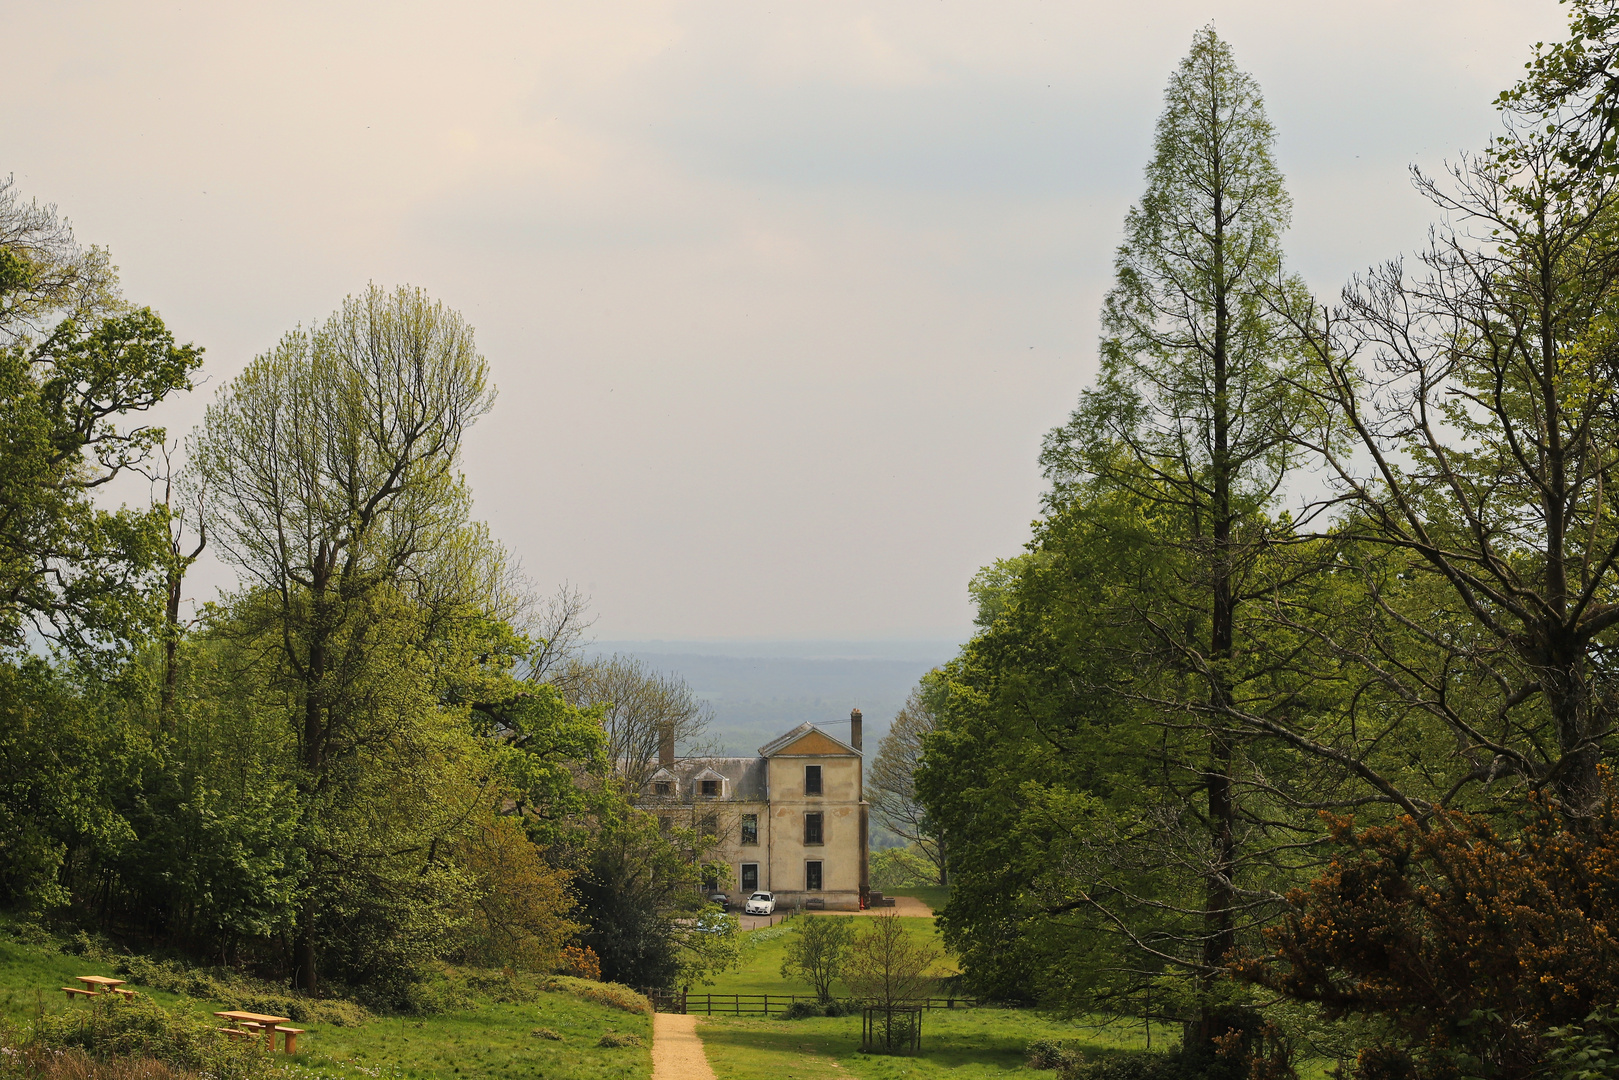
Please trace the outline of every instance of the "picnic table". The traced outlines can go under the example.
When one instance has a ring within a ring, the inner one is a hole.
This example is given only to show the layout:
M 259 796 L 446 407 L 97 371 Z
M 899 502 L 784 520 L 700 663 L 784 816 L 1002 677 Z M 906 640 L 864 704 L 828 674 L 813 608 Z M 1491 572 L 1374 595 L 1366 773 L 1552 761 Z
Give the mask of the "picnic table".
M 276 1032 L 284 1034 L 284 1050 L 290 1054 L 295 1052 L 297 1034 L 302 1034 L 303 1030 L 283 1026 L 291 1023 L 291 1018 L 236 1010 L 216 1012 L 212 1015 L 230 1020 L 241 1026 L 242 1030 L 251 1033 L 261 1031 L 266 1035 L 268 1048 L 274 1051 Z M 220 1029 L 228 1032 L 232 1029 Z
M 76 976 L 75 980 L 85 984 L 86 988 L 61 987 L 70 999 L 81 997 L 93 998 L 104 993 L 115 993 L 130 999 L 135 996 L 134 990 L 120 989 L 126 981 L 98 975 Z

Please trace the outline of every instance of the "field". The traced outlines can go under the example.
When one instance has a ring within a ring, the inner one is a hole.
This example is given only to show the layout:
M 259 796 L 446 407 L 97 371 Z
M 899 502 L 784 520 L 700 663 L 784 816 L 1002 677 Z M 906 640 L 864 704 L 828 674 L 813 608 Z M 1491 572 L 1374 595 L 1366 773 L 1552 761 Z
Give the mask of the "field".
M 379 1017 L 357 1028 L 309 1024 L 288 1072 L 295 1078 L 434 1080 L 469 1080 L 474 1077 L 568 1080 L 643 1080 L 650 1076 L 650 1018 L 586 1001 L 565 992 L 546 992 L 534 1003 L 508 1004 L 474 998 L 474 1007 L 420 1017 Z M 65 954 L 47 945 L 32 945 L 0 938 L 0 1014 L 14 1029 L 23 1026 L 40 1011 L 55 1012 L 86 1008 L 82 1002 L 68 1002 L 59 989 L 80 974 L 110 974 L 106 965 Z M 133 986 L 161 1004 L 207 1017 L 214 1011 L 236 1007 L 236 1003 L 186 999 Z M 596 1041 L 608 1030 L 639 1035 L 642 1047 L 601 1048 Z M 531 1034 L 542 1026 L 564 1036 L 557 1042 Z
M 915 1058 L 866 1055 L 859 1051 L 860 1017 L 785 1020 L 702 1016 L 698 1022 L 707 1057 L 720 1080 L 828 1080 L 837 1076 L 876 1080 L 940 1077 L 962 1080 L 993 1077 L 1051 1077 L 1052 1073 L 1025 1068 L 1026 1044 L 1038 1038 L 1078 1040 L 1089 1056 L 1146 1049 L 1146 1030 L 1138 1023 L 1101 1025 L 1051 1019 L 1031 1010 L 984 1007 L 929 1010 L 924 1016 L 921 1054 Z M 792 920 L 773 929 L 750 932 L 739 970 L 722 975 L 712 987 L 693 987 L 693 993 L 813 995 L 813 988 L 800 981 L 783 979 L 778 971 L 792 928 Z M 902 918 L 907 932 L 943 950 L 931 918 Z M 942 890 L 905 889 L 903 893 L 942 905 Z M 1162 1024 L 1154 1029 L 1154 1049 L 1168 1048 L 1173 1032 Z M 957 971 L 950 958 L 942 957 L 932 970 L 937 977 Z
M 887 1080 L 892 1077 L 926 1078 L 947 1076 L 955 1080 L 976 1080 L 989 1077 L 1052 1077 L 1052 1073 L 1024 1067 L 1027 1042 L 1038 1038 L 1078 1040 L 1088 1056 L 1145 1048 L 1143 1028 L 1103 1027 L 1049 1019 L 1029 1010 L 982 1007 L 969 1009 L 931 1010 L 924 1015 L 921 1053 L 915 1057 L 890 1057 L 864 1054 L 859 1051 L 860 1020 L 858 1016 L 791 1021 L 722 1017 L 698 1018 L 699 1030 L 709 1061 L 720 1080 L 752 1080 L 767 1076 L 774 1080 L 817 1080 L 841 1076 Z M 1156 1031 L 1155 1046 L 1164 1046 L 1166 1031 Z

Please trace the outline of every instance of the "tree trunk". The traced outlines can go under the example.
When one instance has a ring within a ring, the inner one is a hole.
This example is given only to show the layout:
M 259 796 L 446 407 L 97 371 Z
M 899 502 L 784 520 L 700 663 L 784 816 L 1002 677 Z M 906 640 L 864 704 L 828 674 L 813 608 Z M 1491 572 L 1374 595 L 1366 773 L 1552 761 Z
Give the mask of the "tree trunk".
M 1232 531 L 1229 378 L 1230 309 L 1224 257 L 1225 233 L 1222 160 L 1217 148 L 1213 159 L 1213 228 L 1211 260 L 1214 283 L 1213 396 L 1212 407 L 1211 612 L 1209 661 L 1211 665 L 1209 763 L 1204 778 L 1210 846 L 1205 892 L 1202 984 L 1205 991 L 1212 991 L 1227 958 L 1236 945 L 1233 921 L 1236 808 L 1232 781 L 1233 745 L 1220 711 L 1231 704 L 1227 668 L 1233 652 L 1235 607 L 1232 585 Z M 1200 1009 L 1196 1046 L 1205 1047 L 1230 1026 L 1222 1011 L 1205 1002 Z M 1211 128 L 1218 148 L 1220 98 L 1211 94 Z
M 177 688 L 177 652 L 179 633 L 179 614 L 184 570 L 173 566 L 167 574 L 164 637 L 164 661 L 163 682 L 160 706 L 160 723 L 166 731 L 173 731 L 175 723 L 173 713 Z
M 316 955 L 314 936 L 314 910 L 312 904 L 306 904 L 300 916 L 293 947 L 293 988 L 312 995 L 317 992 Z

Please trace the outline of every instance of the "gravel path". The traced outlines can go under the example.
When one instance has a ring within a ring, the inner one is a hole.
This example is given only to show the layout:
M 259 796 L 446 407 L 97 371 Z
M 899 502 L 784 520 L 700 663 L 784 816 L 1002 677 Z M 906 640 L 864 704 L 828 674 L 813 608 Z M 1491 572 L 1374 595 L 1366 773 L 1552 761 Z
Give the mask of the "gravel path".
M 701 1042 L 696 1033 L 696 1015 L 657 1013 L 653 1017 L 652 1080 L 717 1080 L 708 1063 Z
M 857 911 L 844 911 L 810 912 L 814 914 L 875 916 L 889 914 L 911 917 L 932 917 L 934 912 L 919 898 L 901 896 L 895 898 L 896 903 L 892 909 L 887 907 Z M 744 913 L 739 915 L 741 930 L 746 931 L 765 928 L 781 921 L 783 915 L 771 916 L 749 916 Z

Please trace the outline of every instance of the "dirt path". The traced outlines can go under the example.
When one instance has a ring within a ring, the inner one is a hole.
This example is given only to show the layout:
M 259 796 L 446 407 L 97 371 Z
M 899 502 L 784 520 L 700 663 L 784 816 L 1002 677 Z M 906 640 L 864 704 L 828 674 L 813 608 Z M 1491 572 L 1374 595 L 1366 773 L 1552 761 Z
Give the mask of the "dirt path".
M 716 1080 L 715 1074 L 707 1061 L 702 1044 L 696 1033 L 696 1017 L 692 1015 L 657 1013 L 653 1017 L 652 1080 Z

